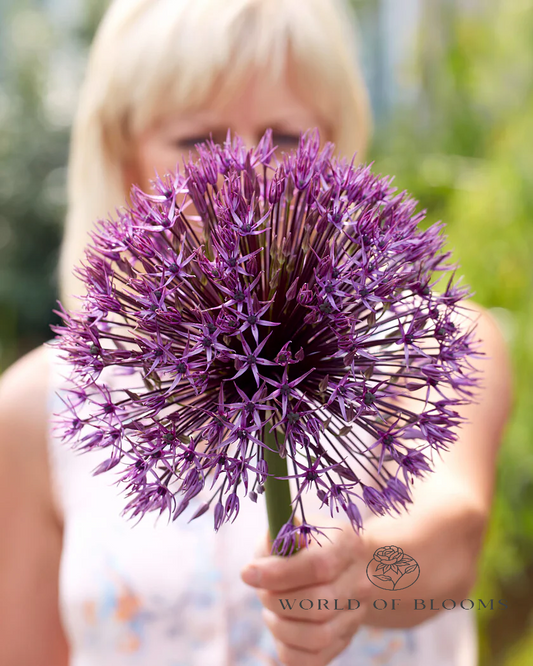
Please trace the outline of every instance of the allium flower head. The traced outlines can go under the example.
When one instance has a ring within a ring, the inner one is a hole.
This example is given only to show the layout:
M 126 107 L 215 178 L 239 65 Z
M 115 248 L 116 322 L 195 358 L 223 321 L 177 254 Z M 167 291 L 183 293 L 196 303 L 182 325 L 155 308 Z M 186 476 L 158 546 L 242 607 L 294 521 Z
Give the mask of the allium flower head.
M 306 521 L 303 496 L 310 489 L 332 513 L 342 510 L 356 531 L 363 527 L 359 507 L 364 502 L 374 513 L 399 512 L 411 501 L 409 482 L 431 470 L 431 452 L 447 449 L 461 420 L 455 406 L 471 399 L 476 380 L 469 360 L 474 354 L 473 331 L 456 327 L 455 314 L 467 292 L 449 280 L 439 293 L 434 286 L 450 268 L 440 224 L 421 231 L 415 201 L 391 187 L 391 180 L 371 173 L 370 168 L 334 158 L 331 143 L 320 151 L 318 132 L 304 134 L 297 149 L 277 163 L 269 130 L 256 148 L 247 151 L 240 140 L 229 136 L 223 147 L 210 142 L 199 146 L 199 160 L 187 162 L 182 170 L 154 181 L 155 195 L 133 189 L 131 206 L 119 212 L 116 220 L 98 221 L 78 274 L 87 287 L 78 312 L 60 311 L 65 326 L 55 328 L 63 357 L 72 364 L 71 386 L 57 425 L 63 438 L 80 450 L 109 448 L 109 458 L 95 472 L 116 468 L 129 500 L 123 512 L 140 517 L 148 511 L 168 511 L 175 520 L 204 486 L 212 489 L 211 500 L 196 513 L 195 518 L 211 508 L 216 528 L 237 517 L 242 501 L 256 500 L 268 477 L 267 449 L 279 452 L 299 490 L 292 503 L 292 517 L 298 516 L 300 524 L 286 523 L 273 546 L 286 551 L 299 535 L 307 542 L 321 531 Z M 112 389 L 102 378 L 106 369 L 138 379 L 138 386 Z

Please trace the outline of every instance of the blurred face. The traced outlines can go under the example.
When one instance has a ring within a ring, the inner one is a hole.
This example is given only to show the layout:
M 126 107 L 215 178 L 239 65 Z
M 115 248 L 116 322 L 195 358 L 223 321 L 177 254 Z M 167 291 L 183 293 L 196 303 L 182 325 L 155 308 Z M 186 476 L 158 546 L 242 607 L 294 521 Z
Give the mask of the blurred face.
M 229 101 L 222 103 L 215 99 L 209 100 L 205 106 L 195 110 L 165 117 L 138 137 L 134 147 L 133 159 L 126 172 L 126 186 L 128 192 L 133 182 L 146 191 L 150 190 L 149 181 L 155 178 L 155 170 L 161 176 L 182 164 L 182 157 L 188 158 L 190 152 L 195 153 L 194 145 L 209 138 L 211 133 L 216 143 L 223 143 L 228 129 L 239 135 L 248 147 L 255 146 L 267 128 L 272 128 L 274 144 L 278 146 L 277 155 L 297 147 L 300 132 L 318 126 L 323 143 L 330 139 L 330 131 L 316 114 L 292 90 L 287 77 L 275 82 L 270 82 L 264 77 L 257 75 L 250 78 Z

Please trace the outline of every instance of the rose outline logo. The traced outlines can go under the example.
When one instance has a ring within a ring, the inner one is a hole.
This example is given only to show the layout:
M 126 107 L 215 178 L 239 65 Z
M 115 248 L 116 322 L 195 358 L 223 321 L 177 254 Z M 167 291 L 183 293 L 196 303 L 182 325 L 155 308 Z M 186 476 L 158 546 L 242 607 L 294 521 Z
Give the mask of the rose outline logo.
M 368 563 L 366 572 L 368 580 L 375 586 L 387 590 L 398 590 L 405 589 L 413 585 L 417 581 L 420 574 L 420 567 L 414 558 L 407 554 L 398 546 L 391 545 L 378 548 L 374 553 L 372 560 Z

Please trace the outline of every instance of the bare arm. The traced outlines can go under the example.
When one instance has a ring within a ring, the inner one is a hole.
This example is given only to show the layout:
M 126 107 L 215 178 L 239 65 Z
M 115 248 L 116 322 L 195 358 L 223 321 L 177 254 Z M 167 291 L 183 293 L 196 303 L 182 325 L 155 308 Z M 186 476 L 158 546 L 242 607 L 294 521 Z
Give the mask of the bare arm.
M 68 662 L 68 648 L 60 620 L 58 602 L 58 576 L 62 539 L 62 529 L 53 506 L 46 445 L 47 418 L 46 405 L 48 379 L 47 350 L 41 347 L 24 356 L 0 377 L 0 523 L 2 534 L 0 543 L 0 666 L 66 666 Z
M 506 349 L 500 332 L 487 312 L 468 302 L 469 309 L 475 307 L 478 316 L 477 337 L 481 338 L 486 357 L 476 362 L 483 375 L 479 403 L 460 408 L 461 413 L 470 421 L 459 430 L 459 440 L 440 458 L 435 456 L 434 473 L 412 486 L 414 502 L 408 513 L 397 517 L 374 517 L 367 522 L 364 538 L 369 561 L 376 548 L 394 544 L 416 559 L 420 566 L 420 578 L 411 587 L 398 592 L 388 592 L 375 589 L 374 597 L 389 599 L 388 609 L 380 611 L 370 606 L 364 623 L 379 626 L 413 626 L 437 614 L 430 609 L 430 598 L 435 600 L 434 608 L 440 608 L 442 600 L 453 599 L 459 606 L 460 600 L 466 599 L 475 581 L 477 561 L 491 508 L 498 450 L 511 405 L 511 376 Z M 426 599 L 426 610 L 418 603 L 419 610 L 415 610 L 415 599 Z M 392 598 L 400 599 L 394 613 L 390 610 Z

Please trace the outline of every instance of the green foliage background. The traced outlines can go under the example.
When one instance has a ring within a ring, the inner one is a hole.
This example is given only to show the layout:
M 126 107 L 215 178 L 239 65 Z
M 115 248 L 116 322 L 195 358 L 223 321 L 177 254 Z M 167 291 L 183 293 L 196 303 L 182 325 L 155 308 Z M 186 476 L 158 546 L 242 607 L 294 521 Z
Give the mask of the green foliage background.
M 500 455 L 494 510 L 482 558 L 475 598 L 507 600 L 508 610 L 478 612 L 482 666 L 525 666 L 533 663 L 532 595 L 533 567 L 533 416 L 533 125 L 533 0 L 487 0 L 480 11 L 462 11 L 458 2 L 426 1 L 415 57 L 405 75 L 421 81 L 420 97 L 411 106 L 397 109 L 378 126 L 371 156 L 378 171 L 396 175 L 397 186 L 412 193 L 428 211 L 428 221 L 445 220 L 450 244 L 477 301 L 494 312 L 508 341 L 515 375 L 514 411 Z M 68 142 L 68 127 L 56 125 L 46 112 L 46 63 L 58 35 L 30 0 L 20 0 L 4 15 L 0 67 L 0 369 L 51 336 L 49 328 L 56 296 L 55 271 L 64 207 L 64 173 Z M 86 48 L 104 4 L 103 0 L 89 0 L 75 37 L 81 49 Z M 33 37 L 21 44 L 9 39 L 9 21 L 20 11 L 33 11 Z M 369 6 L 368 0 L 354 0 L 355 7 Z

